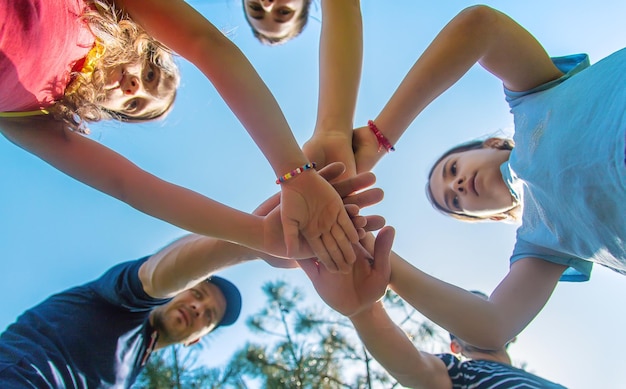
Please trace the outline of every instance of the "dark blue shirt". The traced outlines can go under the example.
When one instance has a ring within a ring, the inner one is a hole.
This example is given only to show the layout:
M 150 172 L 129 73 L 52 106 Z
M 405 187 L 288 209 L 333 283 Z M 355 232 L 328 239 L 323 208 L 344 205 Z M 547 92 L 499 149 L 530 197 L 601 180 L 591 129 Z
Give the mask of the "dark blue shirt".
M 0 337 L 0 388 L 7 388 L 127 388 L 133 383 L 142 368 L 141 364 L 147 350 L 153 330 L 147 320 L 152 309 L 169 301 L 150 297 L 144 291 L 138 276 L 138 270 L 148 257 L 123 263 L 112 268 L 97 280 L 65 291 L 50 297 L 43 302 L 23 313 Z
M 564 386 L 551 382 L 522 370 L 509 365 L 487 360 L 472 360 L 462 361 L 451 354 L 439 354 L 438 356 L 446 365 L 454 389 L 508 389 L 512 388 L 521 389 L 565 389 Z

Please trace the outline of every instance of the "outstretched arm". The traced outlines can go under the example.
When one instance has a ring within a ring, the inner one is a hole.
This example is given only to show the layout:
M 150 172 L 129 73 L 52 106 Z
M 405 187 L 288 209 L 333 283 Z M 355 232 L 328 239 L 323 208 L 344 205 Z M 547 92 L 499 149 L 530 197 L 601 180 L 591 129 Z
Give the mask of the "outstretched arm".
M 376 302 L 367 309 L 350 318 L 361 340 L 371 354 L 403 387 L 437 389 L 451 389 L 452 384 L 445 365 L 442 360 L 431 354 L 418 350 L 402 329 L 392 321 L 381 302 Z
M 437 36 L 412 67 L 388 102 L 375 120 L 376 125 L 392 144 L 396 144 L 400 137 L 422 110 L 457 81 L 477 62 L 500 79 L 508 89 L 519 91 L 527 90 L 563 75 L 552 62 L 540 43 L 527 31 L 508 16 L 492 8 L 480 5 L 467 8 L 450 21 Z M 384 153 L 377 153 L 377 143 L 374 136 L 366 126 L 355 130 L 354 144 L 357 161 L 357 172 L 371 170 Z
M 386 312 L 380 299 L 384 296 L 390 276 L 390 264 L 389 257 L 395 231 L 390 227 L 385 227 L 379 233 L 374 242 L 371 234 L 362 243 L 373 257 L 371 263 L 365 258 L 358 258 L 351 274 L 332 274 L 317 265 L 314 259 L 299 262 L 320 296 L 331 308 L 350 318 L 359 336 L 374 358 L 401 384 L 408 387 L 449 388 L 451 384 L 445 366 L 441 360 L 431 355 L 417 350 L 404 331 L 393 322 Z
M 254 250 L 226 241 L 199 235 L 189 235 L 174 242 L 154 255 L 141 267 L 140 278 L 147 293 L 154 297 L 170 297 L 184 290 L 217 271 L 237 264 L 261 257 L 271 265 L 277 267 L 297 267 L 293 261 L 272 257 L 262 252 Z M 376 188 L 364 190 L 369 186 L 374 182 L 373 174 L 367 173 L 336 182 L 334 186 L 346 203 L 357 208 L 378 202 L 382 197 L 382 191 Z M 264 238 L 273 243 L 268 243 L 278 252 L 285 252 L 278 205 L 278 196 L 272 196 L 254 211 L 254 215 L 263 216 L 269 232 Z M 336 163 L 324 168 L 319 174 L 332 180 L 343 172 L 341 165 Z M 295 253 L 297 258 L 311 257 L 312 251 L 303 241 L 300 252 Z M 363 190 L 359 194 L 351 193 Z
M 485 349 L 499 349 L 521 332 L 537 315 L 549 299 L 561 275 L 567 267 L 535 258 L 525 258 L 515 262 L 506 276 L 487 300 L 426 274 L 413 266 L 396 254 L 391 252 L 392 273 L 390 285 L 393 290 L 416 309 L 442 327 L 475 346 Z
M 205 18 L 182 0 L 115 0 L 121 7 L 150 34 L 197 66 L 209 79 L 268 159 L 276 175 L 280 176 L 309 162 L 298 145 L 276 100 L 243 53 Z M 345 271 L 356 258 L 351 244 L 358 242 L 358 235 L 339 198 L 327 182 L 312 169 L 282 184 L 282 199 L 281 203 L 285 240 L 289 252 L 298 251 L 298 237 L 300 231 L 326 267 Z
M 347 169 L 341 178 L 356 174 L 356 169 L 352 144 L 352 130 L 361 73 L 363 51 L 362 36 L 362 21 L 359 0 L 324 0 L 321 5 L 323 13 L 319 52 L 320 69 L 317 120 L 313 135 L 305 144 L 303 149 L 308 157 L 322 166 L 334 161 L 343 162 Z

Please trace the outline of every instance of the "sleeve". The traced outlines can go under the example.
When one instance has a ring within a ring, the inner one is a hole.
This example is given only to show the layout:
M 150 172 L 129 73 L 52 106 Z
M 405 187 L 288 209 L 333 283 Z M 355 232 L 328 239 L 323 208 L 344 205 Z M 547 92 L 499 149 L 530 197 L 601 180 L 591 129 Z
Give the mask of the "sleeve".
M 529 257 L 538 258 L 554 263 L 568 266 L 559 281 L 574 282 L 580 282 L 589 281 L 593 263 L 576 257 L 563 257 L 563 255 L 549 249 L 532 244 L 518 237 L 513 253 L 510 260 L 511 265 L 518 260 Z
M 521 102 L 523 97 L 539 92 L 547 90 L 561 83 L 590 66 L 589 58 L 587 54 L 576 54 L 572 55 L 551 58 L 556 67 L 564 73 L 564 75 L 557 79 L 548 82 L 526 91 L 512 91 L 506 88 L 504 90 L 506 100 L 510 107 L 513 108 Z
M 465 376 L 463 370 L 462 364 L 460 360 L 455 356 L 451 354 L 435 354 L 435 356 L 442 360 L 445 365 L 454 388 L 459 386 L 458 385 L 462 384 Z
M 148 256 L 137 260 L 121 263 L 111 268 L 99 278 L 88 285 L 97 294 L 109 303 L 122 307 L 132 312 L 150 310 L 156 306 L 165 304 L 170 299 L 156 299 L 148 295 L 144 290 L 140 280 L 138 272 L 142 264 L 147 261 L 150 256 Z

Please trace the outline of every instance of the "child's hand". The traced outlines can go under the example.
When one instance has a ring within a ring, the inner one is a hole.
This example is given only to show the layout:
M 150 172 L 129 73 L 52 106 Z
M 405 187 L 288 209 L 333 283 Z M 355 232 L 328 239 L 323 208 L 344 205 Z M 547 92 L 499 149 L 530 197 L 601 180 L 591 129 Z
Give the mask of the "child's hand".
M 371 252 L 358 251 L 359 255 L 350 272 L 346 274 L 332 273 L 315 261 L 315 257 L 297 262 L 310 279 L 321 298 L 333 309 L 346 316 L 352 316 L 362 311 L 384 296 L 390 279 L 391 269 L 389 257 L 395 234 L 393 227 L 385 227 L 378 234 L 375 240 L 374 246 L 369 248 Z
M 340 197 L 331 185 L 316 172 L 312 171 L 307 171 L 282 184 L 281 199 L 282 222 L 288 257 L 299 250 L 299 234 L 302 234 L 320 262 L 331 271 L 348 272 L 356 257 L 352 244 L 357 243 L 359 239 L 357 231 L 346 211 Z
M 363 217 L 358 215 L 359 209 L 380 202 L 383 197 L 382 189 L 376 188 L 366 189 L 375 183 L 375 176 L 370 172 L 333 183 L 334 190 L 341 196 L 359 236 L 363 236 L 368 231 L 381 229 L 385 222 L 383 218 L 376 215 Z M 288 257 L 285 237 L 283 230 L 279 192 L 261 204 L 254 212 L 255 215 L 264 216 L 263 227 L 264 234 L 263 238 L 264 244 L 264 251 L 274 256 L 281 257 Z M 304 236 L 300 233 L 298 248 L 289 253 L 290 258 L 298 259 L 311 257 L 315 255 Z M 342 164 L 334 163 L 318 172 L 324 179 L 333 180 L 343 172 Z
M 352 131 L 347 135 L 344 133 L 327 131 L 325 132 L 316 132 L 302 147 L 304 153 L 310 161 L 315 161 L 319 170 L 328 164 L 334 162 L 340 162 L 344 164 L 345 170 L 343 174 L 335 180 L 339 180 L 356 175 L 356 166 L 354 154 L 352 148 Z
M 383 150 L 379 151 L 379 145 L 375 135 L 374 135 L 367 125 L 363 127 L 357 128 L 353 131 L 352 145 L 356 167 L 356 172 L 359 173 L 372 170 L 376 164 L 382 157 L 385 153 Z

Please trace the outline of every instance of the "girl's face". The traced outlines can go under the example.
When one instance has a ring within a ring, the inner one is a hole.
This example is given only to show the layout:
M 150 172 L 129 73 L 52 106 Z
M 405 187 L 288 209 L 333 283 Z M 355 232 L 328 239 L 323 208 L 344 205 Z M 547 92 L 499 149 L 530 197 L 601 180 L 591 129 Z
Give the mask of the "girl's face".
M 305 0 L 243 0 L 246 17 L 253 28 L 265 36 L 272 38 L 278 38 L 286 36 L 295 26 L 299 16 L 303 11 L 305 4 Z
M 499 167 L 509 158 L 510 150 L 502 150 L 489 147 L 485 147 L 480 149 L 470 150 L 452 154 L 442 159 L 433 169 L 429 184 L 433 199 L 441 208 L 453 213 L 485 218 L 503 213 L 514 207 L 516 203 L 502 177 Z
M 105 84 L 106 99 L 99 104 L 106 109 L 134 118 L 141 118 L 150 117 L 152 113 L 166 111 L 171 104 L 174 97 L 175 87 L 162 73 L 158 67 L 151 63 L 147 62 L 142 64 L 120 65 L 106 71 Z

